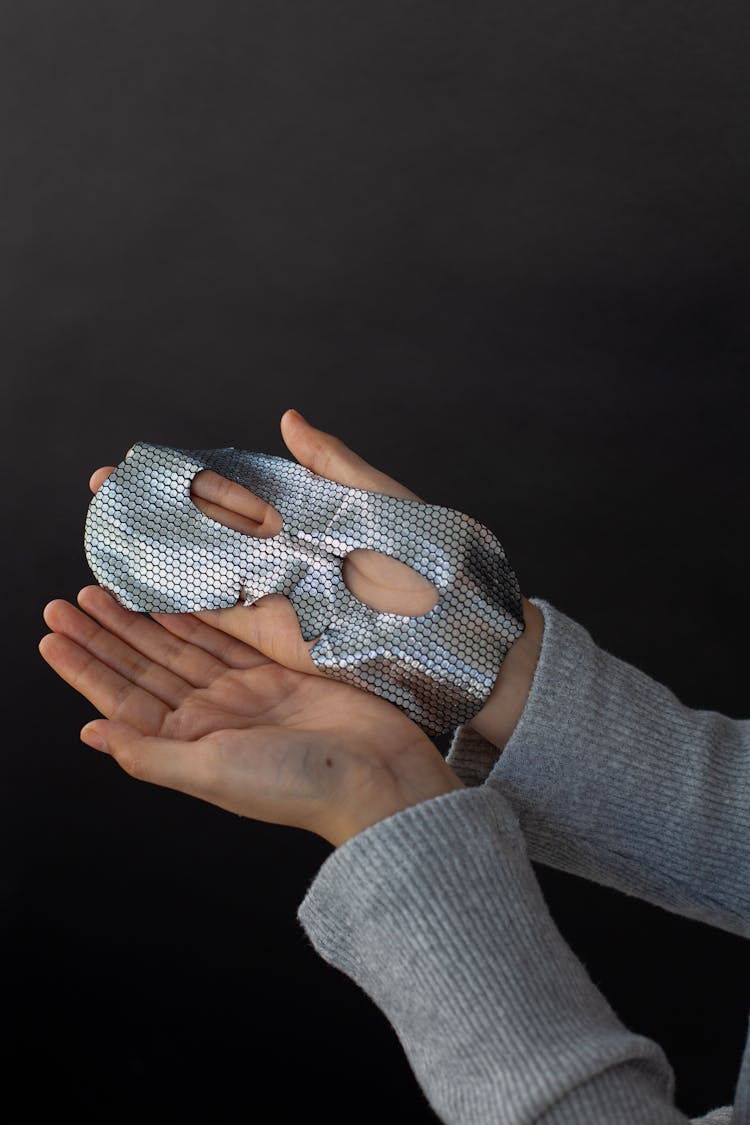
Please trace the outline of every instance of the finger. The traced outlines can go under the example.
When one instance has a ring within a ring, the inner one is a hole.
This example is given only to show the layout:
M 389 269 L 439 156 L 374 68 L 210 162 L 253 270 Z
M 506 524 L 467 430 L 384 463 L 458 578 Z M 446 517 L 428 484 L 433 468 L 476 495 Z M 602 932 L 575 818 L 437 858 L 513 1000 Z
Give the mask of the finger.
M 133 684 L 103 663 L 82 647 L 62 634 L 51 633 L 44 636 L 39 643 L 39 650 L 42 656 L 58 675 L 94 705 L 102 714 L 128 722 L 144 733 L 155 734 L 161 727 L 170 711 L 166 704 L 144 689 Z
M 131 684 L 141 687 L 173 709 L 179 706 L 194 690 L 190 684 L 171 671 L 154 662 L 125 643 L 75 607 L 63 600 L 55 600 L 46 606 L 43 614 L 45 622 L 54 632 L 65 636 Z
M 106 466 L 95 471 L 92 475 L 89 482 L 89 486 L 92 492 L 96 493 L 103 482 L 115 470 L 115 466 Z M 125 459 L 129 458 L 133 452 L 132 448 L 126 452 Z
M 350 487 L 361 488 L 400 498 L 421 500 L 417 495 L 392 478 L 372 467 L 338 438 L 312 426 L 297 411 L 287 410 L 281 418 L 281 431 L 284 442 L 298 462 L 319 475 Z
M 97 469 L 91 476 L 89 482 L 89 486 L 92 492 L 96 493 L 101 486 L 101 485 L 115 470 L 115 466 L 108 466 Z
M 191 485 L 191 496 L 197 507 L 206 515 L 217 522 L 246 534 L 259 537 L 269 537 L 277 534 L 282 525 L 282 518 L 274 508 L 250 491 L 237 484 L 224 478 L 210 470 L 202 470 L 194 478 Z M 114 465 L 97 469 L 91 476 L 88 487 L 96 494 L 102 483 L 115 471 Z
M 217 774 L 210 741 L 185 742 L 146 735 L 129 724 L 118 721 L 95 720 L 80 731 L 81 740 L 94 748 L 110 754 L 126 772 L 136 779 L 178 790 L 194 796 L 210 799 Z
M 303 639 L 299 622 L 291 602 L 284 595 L 272 594 L 263 597 L 252 605 L 196 612 L 195 616 L 201 621 L 209 625 L 213 625 L 259 650 L 271 660 L 293 670 L 313 674 L 321 674 L 308 652 L 317 639 L 307 642 Z
M 96 749 L 110 754 L 129 775 L 140 780 L 177 790 L 212 803 L 236 814 L 279 824 L 290 824 L 311 829 L 320 816 L 321 806 L 320 768 L 310 768 L 310 737 L 307 732 L 282 730 L 277 726 L 260 726 L 252 729 L 216 731 L 193 742 L 184 742 L 157 737 L 145 737 L 127 724 L 96 719 L 80 731 L 81 740 Z M 331 780 L 329 775 L 324 781 L 330 788 Z
M 80 591 L 77 600 L 82 609 L 97 621 L 107 630 L 127 643 L 130 647 L 176 675 L 193 687 L 208 687 L 228 666 L 215 656 L 175 636 L 154 621 L 138 613 L 131 612 L 122 607 L 105 589 L 91 584 Z
M 200 620 L 193 614 L 169 614 L 153 611 L 150 616 L 172 634 L 185 640 L 195 647 L 199 647 L 233 669 L 243 669 L 252 668 L 269 662 L 267 657 L 237 637 Z M 224 614 L 232 611 L 225 609 L 208 613 Z M 218 617 L 212 620 L 222 620 Z
M 263 537 L 276 535 L 281 528 L 282 522 L 281 516 L 271 505 L 237 483 L 226 479 L 211 470 L 202 470 L 192 479 L 191 496 L 198 507 L 209 517 L 246 534 Z

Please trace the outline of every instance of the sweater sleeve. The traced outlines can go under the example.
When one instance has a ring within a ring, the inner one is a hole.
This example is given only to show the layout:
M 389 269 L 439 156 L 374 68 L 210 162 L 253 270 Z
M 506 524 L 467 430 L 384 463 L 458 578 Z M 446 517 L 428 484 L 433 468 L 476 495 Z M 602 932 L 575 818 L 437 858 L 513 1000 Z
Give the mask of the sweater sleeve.
M 674 1074 L 659 1044 L 624 1027 L 554 924 L 530 862 L 516 812 L 497 787 L 487 785 L 456 790 L 404 810 L 366 829 L 327 856 L 299 909 L 299 919 L 318 953 L 360 986 L 389 1018 L 430 1105 L 446 1125 L 655 1125 L 684 1125 L 689 1120 L 673 1105 Z M 715 1125 L 731 1121 L 731 1107 L 721 1107 L 700 1120 Z
M 750 936 L 750 720 L 734 720 L 714 711 L 689 709 L 665 686 L 596 645 L 588 631 L 542 599 L 531 599 L 544 615 L 544 631 L 538 665 L 523 714 L 502 753 L 466 725 L 457 729 L 447 760 L 467 786 L 486 783 L 507 798 L 518 813 L 530 859 L 605 884 L 674 912 L 744 936 Z
M 545 602 L 535 599 L 546 618 L 542 650 L 525 710 L 502 755 L 467 727 L 458 730 L 449 759 L 468 787 L 408 808 L 368 828 L 333 852 L 323 864 L 299 909 L 299 919 L 318 953 L 359 985 L 389 1018 L 431 1106 L 447 1125 L 600 1125 L 670 1125 L 689 1121 L 674 1104 L 674 1075 L 660 1045 L 624 1026 L 556 928 L 541 893 L 531 859 L 574 872 L 736 933 L 750 934 L 747 834 L 750 804 L 750 725 L 709 711 L 690 711 L 666 688 L 596 646 L 587 631 Z M 750 1052 L 746 1048 L 735 1107 L 723 1106 L 694 1121 L 694 1125 L 739 1125 L 750 1120 Z

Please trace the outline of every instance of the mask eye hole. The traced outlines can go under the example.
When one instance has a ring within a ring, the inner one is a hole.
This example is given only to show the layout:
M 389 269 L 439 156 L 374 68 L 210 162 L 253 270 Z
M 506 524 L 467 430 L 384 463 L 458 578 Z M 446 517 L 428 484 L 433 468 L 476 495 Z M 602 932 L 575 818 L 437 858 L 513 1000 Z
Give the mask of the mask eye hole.
M 216 522 L 250 536 L 265 538 L 277 536 L 284 522 L 279 512 L 269 504 L 244 487 L 209 470 L 201 470 L 192 480 L 190 494 L 192 502 L 204 514 Z
M 436 606 L 439 599 L 439 591 L 428 579 L 408 565 L 384 553 L 369 549 L 355 549 L 346 556 L 343 563 L 342 576 L 347 589 L 360 601 L 371 608 L 380 611 L 415 617 L 423 616 Z

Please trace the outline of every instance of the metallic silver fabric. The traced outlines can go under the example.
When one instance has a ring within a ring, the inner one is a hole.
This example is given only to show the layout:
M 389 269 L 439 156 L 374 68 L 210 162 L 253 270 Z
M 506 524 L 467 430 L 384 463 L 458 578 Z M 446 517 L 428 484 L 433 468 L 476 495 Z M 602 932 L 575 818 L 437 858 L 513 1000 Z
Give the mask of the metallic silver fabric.
M 184 450 L 141 442 L 105 481 L 91 501 L 85 527 L 85 553 L 96 580 L 129 609 L 144 612 L 185 612 L 250 604 L 268 593 L 284 593 L 292 602 L 305 640 L 319 639 L 309 652 L 316 666 L 332 677 L 372 692 L 398 705 L 429 734 L 440 734 L 475 716 L 489 696 L 506 653 L 525 628 L 519 585 L 499 541 L 490 530 L 468 515 L 440 506 L 383 495 L 334 483 L 285 458 L 234 449 Z M 362 604 L 347 588 L 342 577 L 343 558 L 356 547 L 377 550 L 407 563 L 436 586 L 440 597 L 432 611 L 417 617 L 379 611 Z M 254 538 L 215 522 L 197 508 L 189 495 L 193 477 L 207 468 L 247 488 L 277 509 L 284 522 L 278 536 Z

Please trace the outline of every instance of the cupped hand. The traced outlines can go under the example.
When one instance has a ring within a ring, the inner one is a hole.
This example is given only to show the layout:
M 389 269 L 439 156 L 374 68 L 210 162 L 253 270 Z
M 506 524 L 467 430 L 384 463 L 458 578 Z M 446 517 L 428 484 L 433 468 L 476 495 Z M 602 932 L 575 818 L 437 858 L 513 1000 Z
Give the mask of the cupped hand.
M 152 613 L 152 617 L 170 631 L 179 630 L 185 617 L 193 617 L 247 643 L 286 668 L 323 676 L 308 653 L 318 638 L 305 642 L 291 602 L 282 594 L 270 594 L 251 605 L 218 610 L 199 611 L 190 615 Z M 281 432 L 286 446 L 298 462 L 322 477 L 345 485 L 406 499 L 421 500 L 417 495 L 392 478 L 369 465 L 338 438 L 312 426 L 295 410 L 286 410 L 281 419 Z M 373 608 L 399 614 L 418 615 L 428 612 L 438 600 L 437 590 L 423 575 L 396 559 L 375 551 L 356 549 L 347 556 L 343 568 L 344 581 L 355 596 Z M 242 486 L 206 469 L 195 476 L 190 492 L 195 503 L 210 518 L 252 536 L 268 537 L 279 532 L 282 517 L 273 507 Z M 95 470 L 89 484 L 94 493 L 114 470 L 112 465 Z
M 47 604 L 43 616 L 51 632 L 42 638 L 39 650 L 48 664 L 106 717 L 86 725 L 80 735 L 87 744 L 110 753 L 130 776 L 194 795 L 240 815 L 311 830 L 337 846 L 366 827 L 399 810 L 463 785 L 428 738 L 400 709 L 385 700 L 338 681 L 284 667 L 244 641 L 192 614 L 169 615 L 170 629 L 144 615 L 126 610 L 99 586 L 86 586 L 78 595 L 79 608 L 61 599 Z

